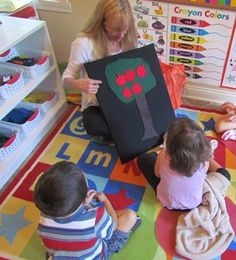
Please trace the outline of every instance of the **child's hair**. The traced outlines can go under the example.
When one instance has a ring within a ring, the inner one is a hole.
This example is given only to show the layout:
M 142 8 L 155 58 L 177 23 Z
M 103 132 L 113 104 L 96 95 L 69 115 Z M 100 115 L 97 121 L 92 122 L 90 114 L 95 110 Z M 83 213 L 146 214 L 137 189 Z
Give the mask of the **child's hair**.
M 170 158 L 170 168 L 183 174 L 189 177 L 201 166 L 199 165 L 204 163 L 211 158 L 211 150 L 210 143 L 200 126 L 195 123 L 192 119 L 186 118 L 177 118 L 169 127 L 167 133 L 166 147 L 167 153 Z
M 52 166 L 42 174 L 37 183 L 35 187 L 34 194 L 34 201 L 37 208 L 45 215 L 52 217 L 63 217 L 68 215 L 76 211 L 86 198 L 88 189 L 87 185 L 87 181 L 83 173 L 74 163 L 66 161 L 62 161 L 57 163 Z

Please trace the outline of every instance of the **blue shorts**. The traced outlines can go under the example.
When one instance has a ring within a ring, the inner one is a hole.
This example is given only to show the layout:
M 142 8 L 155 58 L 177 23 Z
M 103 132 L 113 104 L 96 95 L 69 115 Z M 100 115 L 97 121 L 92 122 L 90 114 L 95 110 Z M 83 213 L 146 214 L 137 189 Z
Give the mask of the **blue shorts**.
M 118 253 L 124 246 L 128 240 L 130 233 L 131 232 L 126 232 L 118 230 L 115 230 L 112 235 L 112 237 L 108 240 L 105 242 L 107 243 L 108 255 L 109 257 L 111 254 L 112 253 Z

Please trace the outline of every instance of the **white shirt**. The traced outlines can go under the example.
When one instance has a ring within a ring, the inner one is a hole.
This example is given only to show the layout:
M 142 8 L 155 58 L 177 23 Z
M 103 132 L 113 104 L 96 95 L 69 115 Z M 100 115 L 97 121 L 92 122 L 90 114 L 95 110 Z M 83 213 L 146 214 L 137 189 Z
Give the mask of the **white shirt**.
M 94 60 L 93 53 L 93 44 L 92 40 L 86 37 L 79 37 L 74 41 L 72 42 L 70 56 L 68 65 L 62 76 L 62 80 L 63 82 L 65 78 L 71 78 L 76 79 L 81 78 L 87 78 L 88 76 L 85 69 L 83 64 Z M 90 106 L 99 106 L 97 99 L 95 94 L 88 93 L 82 92 L 81 111 L 85 109 Z M 116 53 L 112 53 L 111 55 L 116 54 L 121 52 L 121 49 L 120 51 Z

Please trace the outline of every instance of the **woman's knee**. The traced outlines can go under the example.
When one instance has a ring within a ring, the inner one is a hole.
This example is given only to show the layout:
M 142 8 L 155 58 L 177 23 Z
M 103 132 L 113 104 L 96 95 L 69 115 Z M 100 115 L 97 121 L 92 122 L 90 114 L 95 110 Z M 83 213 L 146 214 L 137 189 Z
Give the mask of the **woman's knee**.
M 143 172 L 147 170 L 147 168 L 152 167 L 154 167 L 157 156 L 158 155 L 154 152 L 150 153 L 148 153 L 140 154 L 142 155 L 138 156 L 137 161 L 137 165 L 139 169 Z

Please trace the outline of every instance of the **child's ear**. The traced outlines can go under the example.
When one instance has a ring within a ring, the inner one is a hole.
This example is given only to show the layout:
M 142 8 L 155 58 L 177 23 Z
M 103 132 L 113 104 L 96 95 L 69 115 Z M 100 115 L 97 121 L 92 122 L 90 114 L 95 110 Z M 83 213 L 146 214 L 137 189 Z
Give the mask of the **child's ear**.
M 90 204 L 91 200 L 93 199 L 96 194 L 96 191 L 94 190 L 88 190 L 87 195 L 84 201 L 85 204 Z

